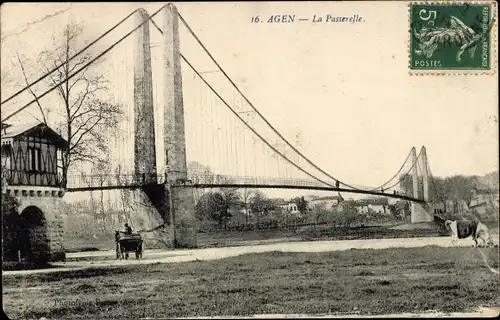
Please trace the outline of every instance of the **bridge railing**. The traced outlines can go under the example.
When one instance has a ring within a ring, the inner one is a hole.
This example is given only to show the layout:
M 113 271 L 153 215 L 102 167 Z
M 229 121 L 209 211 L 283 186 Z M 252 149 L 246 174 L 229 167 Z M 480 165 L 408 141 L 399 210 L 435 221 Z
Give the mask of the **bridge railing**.
M 188 172 L 188 178 L 193 184 L 204 185 L 225 185 L 223 184 L 232 185 L 271 185 L 281 186 L 286 185 L 308 187 L 317 187 L 324 186 L 326 185 L 317 181 L 305 179 L 276 178 L 268 177 L 258 177 L 240 176 L 222 175 L 206 174 L 204 173 Z
M 162 184 L 166 182 L 167 176 L 161 174 L 146 173 L 142 174 L 91 174 L 69 175 L 67 181 L 67 189 L 101 189 L 127 187 L 136 187 L 148 185 Z M 300 179 L 261 177 L 238 176 L 209 174 L 194 172 L 188 172 L 187 179 L 190 184 L 211 186 L 210 185 L 224 186 L 222 185 L 254 185 L 281 186 L 286 185 L 302 187 L 320 187 L 325 185 L 314 180 Z
M 86 189 L 84 188 L 92 189 L 120 187 L 128 187 L 150 185 L 160 184 L 165 183 L 166 179 L 165 175 L 150 173 L 145 173 L 141 174 L 97 174 L 89 175 L 85 174 L 75 175 L 69 175 L 67 181 L 67 188 L 70 189 Z

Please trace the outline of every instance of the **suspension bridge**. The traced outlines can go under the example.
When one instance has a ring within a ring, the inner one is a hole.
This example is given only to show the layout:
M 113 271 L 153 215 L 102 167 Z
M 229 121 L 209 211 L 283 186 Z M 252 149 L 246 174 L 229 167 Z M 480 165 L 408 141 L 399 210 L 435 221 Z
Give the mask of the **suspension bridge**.
M 412 201 L 412 222 L 433 221 L 433 216 L 428 204 L 439 200 L 424 146 L 418 153 L 414 146 L 395 174 L 384 183 L 373 187 L 359 186 L 338 179 L 318 166 L 280 133 L 248 98 L 205 45 L 175 6 L 168 4 L 151 14 L 142 9 L 137 9 L 83 48 L 54 62 L 54 68 L 16 93 L 2 101 L 2 105 L 16 105 L 16 110 L 1 120 L 7 121 L 52 92 L 68 86 L 82 89 L 79 76 L 86 73 L 110 74 L 108 103 L 120 107 L 121 115 L 115 126 L 102 126 L 106 139 L 107 151 L 99 155 L 105 164 L 97 169 L 83 166 L 69 172 L 57 187 L 69 192 L 80 192 L 102 190 L 132 190 L 137 198 L 158 222 L 165 221 L 172 227 L 171 240 L 176 247 L 196 247 L 193 189 L 226 188 L 259 188 L 316 190 L 363 194 L 388 197 Z M 69 148 L 77 148 L 78 131 L 90 130 L 94 120 L 79 109 L 82 104 L 75 103 L 68 114 L 75 119 L 73 131 L 64 134 L 71 139 Z M 66 76 L 41 88 L 51 74 L 65 68 L 70 71 Z M 19 97 L 28 94 L 28 90 L 37 92 L 35 98 L 19 106 Z M 203 55 L 191 58 L 190 49 L 199 50 Z M 133 76 L 127 76 L 128 70 L 132 70 Z

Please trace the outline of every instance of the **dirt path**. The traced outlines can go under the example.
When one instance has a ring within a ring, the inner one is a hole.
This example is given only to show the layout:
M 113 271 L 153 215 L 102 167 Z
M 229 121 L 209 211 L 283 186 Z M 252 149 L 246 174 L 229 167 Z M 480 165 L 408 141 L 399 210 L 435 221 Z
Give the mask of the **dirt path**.
M 232 247 L 185 250 L 145 250 L 143 259 L 116 260 L 114 251 L 68 253 L 67 257 L 70 261 L 58 263 L 54 263 L 55 268 L 46 269 L 11 271 L 2 271 L 3 276 L 24 274 L 43 273 L 99 267 L 105 267 L 161 263 L 174 263 L 201 260 L 208 260 L 221 259 L 251 253 L 258 253 L 274 251 L 291 252 L 320 252 L 337 251 L 353 249 L 364 249 L 405 248 L 429 246 L 451 247 L 450 237 L 426 237 L 421 238 L 376 239 L 362 240 L 318 241 L 279 243 Z M 472 239 L 461 239 L 456 246 L 472 246 Z M 498 236 L 494 236 L 493 240 L 498 244 Z

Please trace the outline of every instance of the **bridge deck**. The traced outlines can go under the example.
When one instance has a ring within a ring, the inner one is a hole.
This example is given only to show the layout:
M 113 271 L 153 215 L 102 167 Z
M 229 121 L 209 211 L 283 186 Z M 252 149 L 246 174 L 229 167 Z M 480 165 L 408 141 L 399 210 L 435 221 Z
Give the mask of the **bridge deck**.
M 194 183 L 192 184 L 181 184 L 170 186 L 173 188 L 194 188 L 198 189 L 221 188 L 243 188 L 266 189 L 278 189 L 301 190 L 308 190 L 327 191 L 349 193 L 364 194 L 378 196 L 382 196 L 415 202 L 422 203 L 427 203 L 423 200 L 403 195 L 397 195 L 389 193 L 384 193 L 376 191 L 361 190 L 321 186 L 309 186 L 287 185 L 277 185 L 255 184 L 240 184 L 236 183 L 230 184 L 212 184 Z M 102 190 L 139 189 L 146 186 L 161 185 L 154 183 L 152 184 L 138 184 L 114 186 L 91 187 L 69 188 L 66 190 L 69 192 L 78 192 Z

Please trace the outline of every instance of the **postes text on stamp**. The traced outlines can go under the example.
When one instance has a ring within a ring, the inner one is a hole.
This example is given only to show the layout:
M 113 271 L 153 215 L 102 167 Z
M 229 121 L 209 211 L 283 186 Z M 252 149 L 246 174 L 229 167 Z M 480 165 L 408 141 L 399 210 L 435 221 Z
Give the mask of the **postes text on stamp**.
M 493 3 L 470 3 L 439 2 L 437 3 L 410 3 L 410 70 L 415 71 L 443 71 L 447 70 L 468 71 L 488 71 L 492 69 L 492 28 L 494 24 Z

